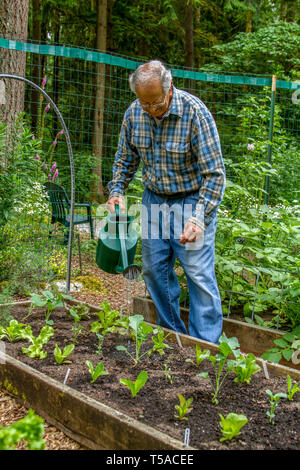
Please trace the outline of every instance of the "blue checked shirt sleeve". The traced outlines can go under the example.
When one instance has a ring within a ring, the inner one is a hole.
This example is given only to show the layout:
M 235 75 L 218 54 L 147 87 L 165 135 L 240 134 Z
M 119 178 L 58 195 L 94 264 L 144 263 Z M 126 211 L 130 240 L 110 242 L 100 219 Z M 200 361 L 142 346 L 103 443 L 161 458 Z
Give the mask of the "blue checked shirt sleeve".
M 123 195 L 125 191 L 137 170 L 140 162 L 140 158 L 135 147 L 130 144 L 131 136 L 131 130 L 130 121 L 125 117 L 122 124 L 119 140 L 118 148 L 115 157 L 113 169 L 113 177 L 108 185 L 109 191 L 109 197 L 116 195 Z
M 199 117 L 197 116 L 193 123 L 192 144 L 192 150 L 198 157 L 199 170 L 202 177 L 202 183 L 199 192 L 199 201 L 193 214 L 190 220 L 199 226 L 204 229 L 209 224 L 219 205 L 223 197 L 225 186 L 225 169 L 222 157 L 221 147 L 218 133 L 215 122 L 211 114 L 209 113 L 204 116 Z

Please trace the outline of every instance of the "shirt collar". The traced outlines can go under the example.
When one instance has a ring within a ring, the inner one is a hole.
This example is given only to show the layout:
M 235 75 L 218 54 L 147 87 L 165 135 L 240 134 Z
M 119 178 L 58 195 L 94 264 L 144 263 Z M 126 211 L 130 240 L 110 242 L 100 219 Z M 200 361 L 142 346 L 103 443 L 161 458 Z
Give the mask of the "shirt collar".
M 179 90 L 176 89 L 174 85 L 172 85 L 173 90 L 173 94 L 171 103 L 167 112 L 166 115 L 169 114 L 174 114 L 180 116 L 178 117 L 182 117 L 183 113 L 183 105 L 182 100 L 180 95 Z

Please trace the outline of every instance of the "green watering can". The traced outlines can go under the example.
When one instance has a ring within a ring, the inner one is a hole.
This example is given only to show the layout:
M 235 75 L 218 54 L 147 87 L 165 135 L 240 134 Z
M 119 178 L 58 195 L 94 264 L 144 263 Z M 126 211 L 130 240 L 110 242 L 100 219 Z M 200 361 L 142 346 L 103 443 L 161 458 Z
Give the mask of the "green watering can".
M 138 235 L 136 231 L 132 229 L 129 230 L 130 225 L 133 220 L 133 216 L 123 215 L 120 212 L 119 205 L 115 205 L 115 214 L 109 214 L 106 219 L 107 222 L 105 226 L 100 230 L 96 254 L 96 262 L 100 269 L 111 274 L 116 274 L 123 273 L 124 277 L 131 280 L 140 278 L 141 273 L 141 269 L 137 264 L 133 264 L 135 254 L 138 240 Z

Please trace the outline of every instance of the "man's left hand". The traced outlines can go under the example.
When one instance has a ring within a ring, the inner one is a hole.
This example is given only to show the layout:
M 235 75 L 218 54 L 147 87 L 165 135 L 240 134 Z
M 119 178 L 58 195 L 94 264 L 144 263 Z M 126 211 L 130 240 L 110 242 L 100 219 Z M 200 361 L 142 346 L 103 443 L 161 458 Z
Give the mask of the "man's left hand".
M 203 231 L 203 229 L 193 223 L 188 221 L 185 225 L 184 230 L 179 241 L 179 243 L 184 244 L 197 241 L 200 237 Z

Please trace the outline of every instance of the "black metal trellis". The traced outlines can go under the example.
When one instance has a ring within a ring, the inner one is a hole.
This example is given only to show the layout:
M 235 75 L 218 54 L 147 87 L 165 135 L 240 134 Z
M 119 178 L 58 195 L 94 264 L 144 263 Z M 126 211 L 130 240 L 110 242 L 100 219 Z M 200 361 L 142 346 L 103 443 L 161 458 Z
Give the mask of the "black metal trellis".
M 30 85 L 39 91 L 46 99 L 50 103 L 60 122 L 64 132 L 66 139 L 69 157 L 70 165 L 71 186 L 70 209 L 70 223 L 68 245 L 68 255 L 67 270 L 66 289 L 66 293 L 69 294 L 70 290 L 71 267 L 72 249 L 73 234 L 74 210 L 75 188 L 75 178 L 74 165 L 73 154 L 70 136 L 67 127 L 63 118 L 58 108 L 55 103 L 49 95 L 39 86 L 35 83 L 21 76 L 9 74 L 0 73 L 0 78 L 11 79 L 22 81 Z

